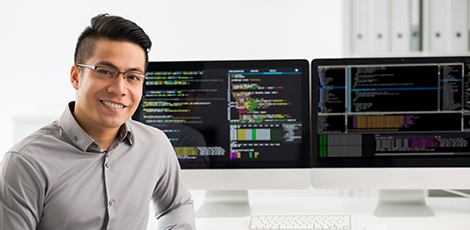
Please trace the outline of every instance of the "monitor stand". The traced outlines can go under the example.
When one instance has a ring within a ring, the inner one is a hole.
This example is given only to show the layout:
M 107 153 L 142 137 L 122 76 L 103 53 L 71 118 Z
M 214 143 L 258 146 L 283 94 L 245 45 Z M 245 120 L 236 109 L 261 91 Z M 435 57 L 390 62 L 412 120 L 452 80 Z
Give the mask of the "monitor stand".
M 251 212 L 249 203 L 249 199 L 247 190 L 223 190 L 221 191 L 207 190 L 205 196 L 204 202 L 202 206 L 196 211 L 196 217 L 239 217 L 250 216 Z
M 379 202 L 375 211 L 374 215 L 378 217 L 434 217 L 435 215 L 432 211 L 427 205 L 425 201 L 424 190 L 393 190 L 381 189 L 379 196 Z

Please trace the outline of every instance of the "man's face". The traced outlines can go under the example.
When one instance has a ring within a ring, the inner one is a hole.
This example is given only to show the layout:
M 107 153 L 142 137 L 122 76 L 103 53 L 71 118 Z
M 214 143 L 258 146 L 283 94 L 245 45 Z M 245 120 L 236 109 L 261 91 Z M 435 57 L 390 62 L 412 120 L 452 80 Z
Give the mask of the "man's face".
M 104 131 L 106 128 L 117 129 L 131 117 L 137 108 L 142 96 L 142 85 L 134 86 L 127 83 L 122 74 L 119 75 L 117 79 L 107 80 L 96 77 L 94 70 L 87 68 L 74 66 L 72 69 L 71 78 L 72 84 L 77 91 L 74 115 L 80 125 L 87 131 L 91 129 L 96 132 Z M 145 51 L 139 46 L 133 43 L 112 41 L 105 39 L 101 39 L 95 42 L 95 49 L 93 55 L 84 63 L 79 63 L 84 65 L 107 67 L 115 69 L 120 72 L 137 71 L 144 73 L 145 67 Z

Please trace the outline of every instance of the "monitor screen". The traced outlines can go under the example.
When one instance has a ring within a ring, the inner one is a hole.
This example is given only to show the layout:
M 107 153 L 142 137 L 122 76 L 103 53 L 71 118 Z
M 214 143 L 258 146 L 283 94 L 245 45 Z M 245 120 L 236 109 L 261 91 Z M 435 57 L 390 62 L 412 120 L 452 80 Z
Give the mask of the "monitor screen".
M 307 60 L 259 60 L 255 61 L 213 61 L 173 62 L 150 62 L 146 73 L 147 77 L 143 90 L 143 99 L 133 119 L 158 128 L 165 132 L 174 147 L 182 169 L 230 169 L 253 168 L 309 168 L 310 164 L 308 92 L 309 92 L 309 68 Z
M 321 59 L 312 61 L 312 84 L 313 146 L 313 160 L 311 164 L 315 167 L 470 167 L 470 102 L 470 58 L 458 57 L 434 57 L 432 58 L 381 58 L 359 59 Z
M 369 58 L 347 59 L 317 59 L 312 61 L 311 111 L 312 117 L 312 184 L 314 188 L 381 189 L 377 208 L 374 214 L 381 217 L 420 216 L 424 217 L 435 216 L 427 206 L 423 189 L 470 189 L 470 183 L 466 177 L 470 172 L 470 102 L 470 57 L 422 57 L 420 58 Z

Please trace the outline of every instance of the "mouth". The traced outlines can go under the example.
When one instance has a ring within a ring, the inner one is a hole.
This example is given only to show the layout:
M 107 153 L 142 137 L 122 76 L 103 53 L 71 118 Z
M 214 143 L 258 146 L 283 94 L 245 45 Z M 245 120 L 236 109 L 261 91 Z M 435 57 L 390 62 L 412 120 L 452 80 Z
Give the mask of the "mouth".
M 100 100 L 101 103 L 107 106 L 117 109 L 121 109 L 127 107 L 127 106 L 121 104 L 109 102 L 108 101 L 104 101 Z

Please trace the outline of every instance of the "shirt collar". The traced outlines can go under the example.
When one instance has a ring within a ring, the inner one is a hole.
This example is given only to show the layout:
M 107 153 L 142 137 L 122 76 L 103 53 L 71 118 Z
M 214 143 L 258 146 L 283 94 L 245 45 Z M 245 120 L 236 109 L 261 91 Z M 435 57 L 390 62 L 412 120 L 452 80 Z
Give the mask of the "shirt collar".
M 88 151 L 95 152 L 101 152 L 101 149 L 98 143 L 83 130 L 74 118 L 73 113 L 75 105 L 75 101 L 71 101 L 68 105 L 62 114 L 58 121 L 59 125 L 74 145 L 84 152 Z M 127 120 L 121 127 L 119 133 L 117 137 L 118 144 L 123 142 L 127 140 L 129 145 L 133 145 L 134 141 L 134 136 L 132 135 L 132 131 L 129 125 Z M 113 145 L 112 148 L 118 147 Z
M 130 122 L 128 119 L 121 127 L 120 132 L 117 138 L 119 141 L 120 142 L 124 142 L 122 141 L 128 140 L 129 144 L 132 145 L 134 144 L 134 136 L 129 124 Z

